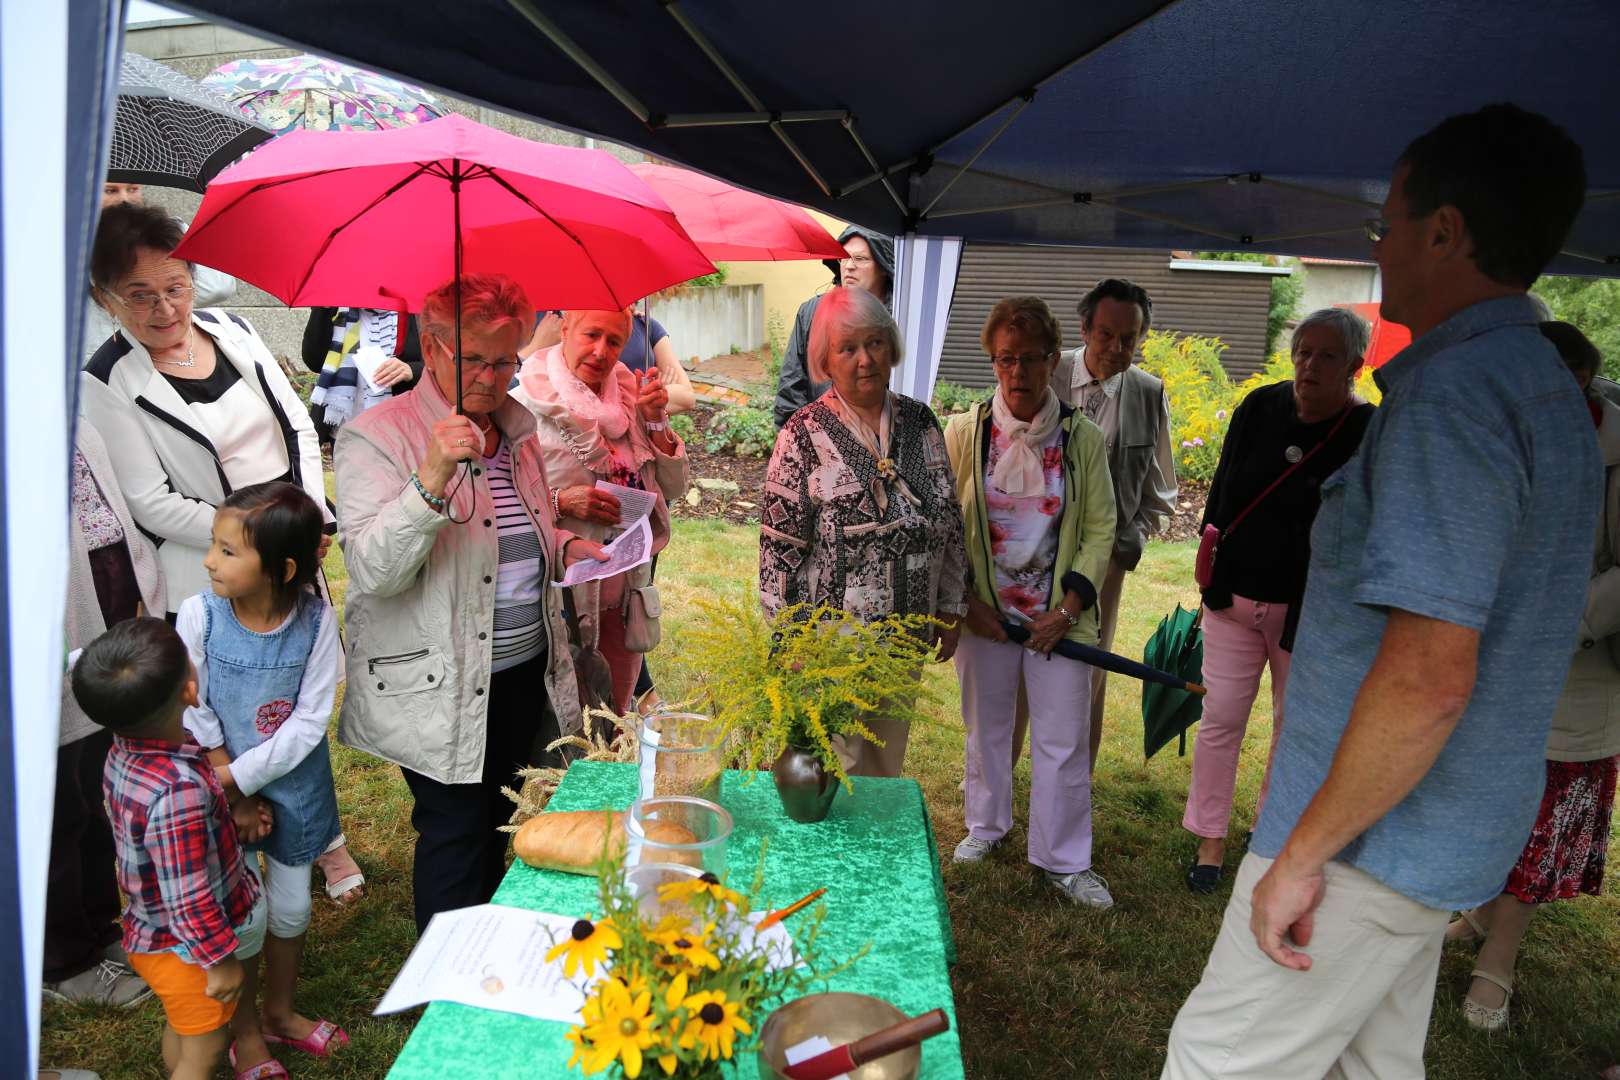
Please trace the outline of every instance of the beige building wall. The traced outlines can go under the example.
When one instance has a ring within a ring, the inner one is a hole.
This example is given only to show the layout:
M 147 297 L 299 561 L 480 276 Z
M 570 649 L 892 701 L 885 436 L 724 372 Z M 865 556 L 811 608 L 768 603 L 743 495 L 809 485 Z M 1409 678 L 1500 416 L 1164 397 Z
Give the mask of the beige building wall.
M 807 299 L 831 286 L 832 275 L 819 259 L 777 262 L 732 262 L 724 264 L 727 285 L 762 285 L 767 338 L 775 338 L 775 344 L 783 346 L 791 332 L 799 306 Z M 835 237 L 845 228 L 845 223 L 815 210 L 809 210 L 810 214 Z

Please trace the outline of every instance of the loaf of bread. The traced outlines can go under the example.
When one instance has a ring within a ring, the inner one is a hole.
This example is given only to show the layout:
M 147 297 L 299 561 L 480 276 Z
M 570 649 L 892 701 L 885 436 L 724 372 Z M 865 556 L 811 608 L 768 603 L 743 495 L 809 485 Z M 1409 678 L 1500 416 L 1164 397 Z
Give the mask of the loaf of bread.
M 537 814 L 524 823 L 514 837 L 513 845 L 516 856 L 531 867 L 593 876 L 604 856 L 620 857 L 625 847 L 624 814 L 605 810 L 594 811 L 553 811 Z M 648 839 L 665 844 L 692 844 L 697 838 L 686 828 L 671 822 L 653 821 L 645 828 Z M 670 852 L 667 857 L 660 855 L 659 860 L 698 866 L 702 862 L 697 852 Z

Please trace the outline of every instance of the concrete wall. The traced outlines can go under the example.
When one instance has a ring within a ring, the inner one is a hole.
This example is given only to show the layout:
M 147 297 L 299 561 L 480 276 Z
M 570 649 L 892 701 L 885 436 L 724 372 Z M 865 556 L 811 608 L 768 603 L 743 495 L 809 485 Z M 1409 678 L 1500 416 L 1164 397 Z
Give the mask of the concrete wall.
M 243 58 L 266 59 L 294 55 L 298 52 L 219 25 L 203 22 L 186 22 L 182 24 L 133 28 L 125 35 L 126 50 L 161 61 L 191 78 L 200 79 L 224 63 Z M 302 331 L 307 319 L 307 309 L 290 309 L 275 298 L 244 283 L 239 286 L 232 309 L 251 322 L 277 355 L 296 358 L 300 350 Z M 446 108 L 491 127 L 547 143 L 575 146 L 591 145 L 614 154 L 626 162 L 644 160 L 643 154 L 614 144 L 599 142 L 499 111 L 439 94 L 433 95 Z M 145 190 L 148 202 L 166 207 L 187 222 L 193 217 L 201 197 L 181 190 L 149 187 Z
M 1305 285 L 1295 312 L 1299 318 L 1317 310 L 1343 304 L 1372 302 L 1379 299 L 1376 283 L 1377 268 L 1372 265 L 1342 265 L 1311 262 L 1304 264 Z
M 729 283 L 721 286 L 682 289 L 664 298 L 655 298 L 651 305 L 651 317 L 665 327 L 681 361 L 701 360 L 733 351 L 750 351 L 766 343 L 763 285 L 734 285 Z
M 726 285 L 756 285 L 762 288 L 766 334 L 761 343 L 775 334 L 778 345 L 784 345 L 791 332 L 798 308 L 805 300 L 829 287 L 833 276 L 820 260 L 801 261 L 726 263 Z M 812 209 L 810 214 L 836 237 L 845 228 L 845 223 Z

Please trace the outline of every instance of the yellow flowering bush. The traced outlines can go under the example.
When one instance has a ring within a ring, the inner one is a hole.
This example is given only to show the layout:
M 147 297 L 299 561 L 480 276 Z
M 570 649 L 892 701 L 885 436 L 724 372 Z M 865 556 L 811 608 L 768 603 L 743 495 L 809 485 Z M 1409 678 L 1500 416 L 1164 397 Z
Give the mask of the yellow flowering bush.
M 740 768 L 767 768 L 787 747 L 816 751 L 825 768 L 849 788 L 851 783 L 831 743 L 835 735 L 860 735 L 882 746 L 864 719 L 881 710 L 886 716 L 912 723 L 930 722 L 925 706 L 938 698 L 938 692 L 916 678 L 917 669 L 935 655 L 930 633 L 935 621 L 925 616 L 893 615 L 867 623 L 832 606 L 793 605 L 767 620 L 755 602 L 700 600 L 701 628 L 690 632 L 681 660 L 696 681 L 696 708 L 716 718 L 737 749 Z
M 1141 366 L 1164 381 L 1171 413 L 1172 440 L 1179 477 L 1206 482 L 1213 478 L 1231 415 L 1241 401 L 1256 388 L 1293 378 L 1293 365 L 1286 349 L 1274 352 L 1263 370 L 1240 382 L 1233 382 L 1219 362 L 1226 347 L 1218 338 L 1179 334 L 1169 331 L 1150 331 L 1142 342 Z M 1382 399 L 1369 368 L 1365 366 L 1358 376 L 1354 390 L 1364 400 L 1377 404 Z
M 848 965 L 827 972 L 816 969 L 816 945 L 826 907 L 814 910 L 794 937 L 795 964 L 773 963 L 773 954 L 756 942 L 748 915 L 762 883 L 759 874 L 746 895 L 710 876 L 658 886 L 659 916 L 650 915 L 625 883 L 622 862 L 612 859 L 599 868 L 601 920 L 578 919 L 569 935 L 551 948 L 547 961 L 564 960 L 566 978 L 578 971 L 587 979 L 580 1023 L 565 1034 L 572 1051 L 568 1067 L 579 1066 L 587 1076 L 613 1069 L 632 1080 L 644 1073 L 689 1079 L 720 1077 L 720 1064 L 749 1049 L 770 1010 L 786 998 L 799 996 Z

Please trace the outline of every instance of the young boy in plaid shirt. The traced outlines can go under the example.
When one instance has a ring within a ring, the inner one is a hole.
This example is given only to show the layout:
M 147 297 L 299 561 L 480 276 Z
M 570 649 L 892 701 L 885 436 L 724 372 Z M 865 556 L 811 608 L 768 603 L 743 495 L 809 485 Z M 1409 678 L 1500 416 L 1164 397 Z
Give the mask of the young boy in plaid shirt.
M 197 677 L 182 639 L 163 619 L 139 618 L 119 623 L 85 648 L 73 670 L 73 692 L 89 718 L 114 732 L 114 744 L 106 762 L 104 784 L 118 855 L 118 881 L 130 900 L 123 916 L 123 941 L 131 966 L 147 981 L 163 1004 L 167 1020 L 162 1039 L 162 1055 L 172 1080 L 204 1080 L 211 1076 L 228 1042 L 228 1026 L 245 976 L 241 960 L 257 955 L 265 929 L 265 907 L 257 879 L 244 861 L 227 801 L 212 768 L 181 725 L 185 708 L 197 704 Z M 285 1075 L 284 1068 L 276 1067 L 253 1078 Z

